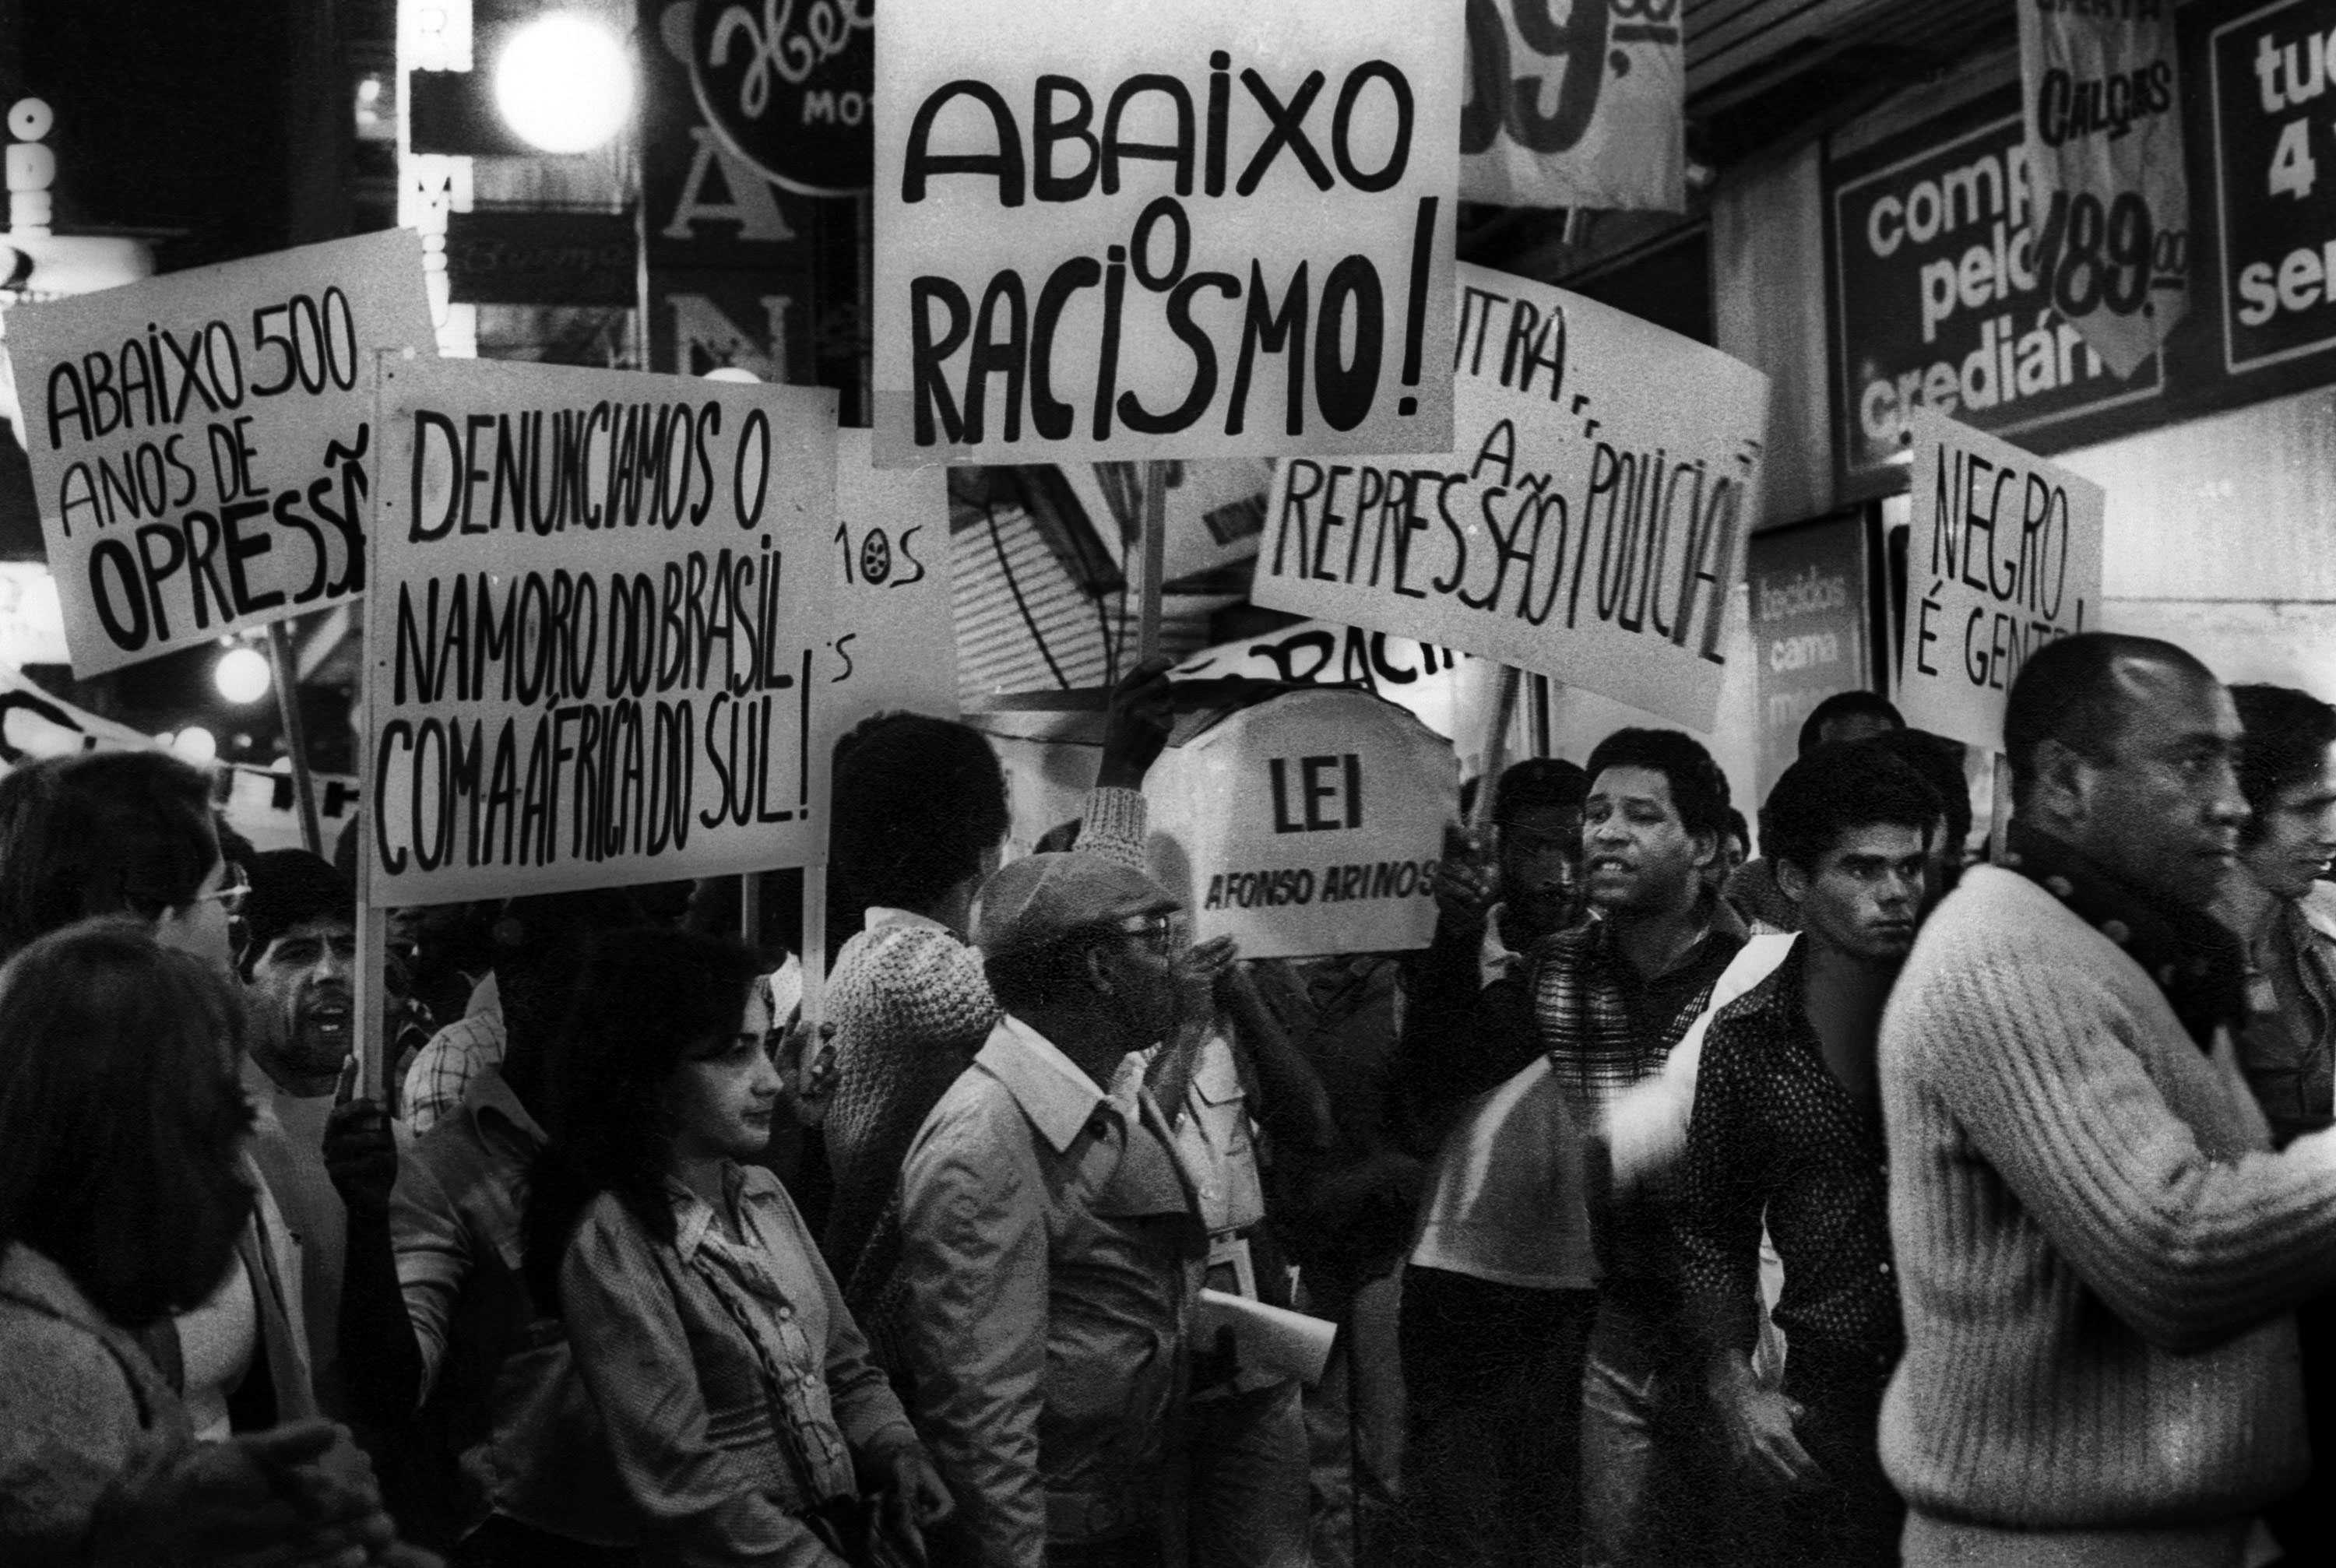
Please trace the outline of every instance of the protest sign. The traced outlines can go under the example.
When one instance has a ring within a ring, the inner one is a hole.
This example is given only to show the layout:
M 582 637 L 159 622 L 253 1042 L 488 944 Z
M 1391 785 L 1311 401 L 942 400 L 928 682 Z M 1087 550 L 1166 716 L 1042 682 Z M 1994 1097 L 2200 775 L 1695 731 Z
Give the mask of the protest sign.
M 2049 0 L 2024 0 L 2018 6 L 2030 207 L 2040 227 L 2033 252 L 2034 272 L 2056 307 L 2118 377 L 2128 376 L 2155 352 L 2187 309 L 2190 224 L 2175 63 L 2173 5 L 2078 5 Z
M 370 798 L 371 903 L 382 908 L 803 865 L 823 853 L 827 759 L 813 744 L 835 545 L 834 394 L 823 389 L 762 386 L 496 362 L 415 361 L 382 365 L 379 394 L 386 470 L 373 535 L 377 590 L 368 597 L 365 785 Z
M 1702 731 L 1713 727 L 1720 687 L 1722 621 L 1742 563 L 1768 401 L 1766 377 L 1721 353 L 1579 296 L 1474 266 L 1461 266 L 1455 405 L 1459 443 L 1447 461 L 1286 459 L 1270 502 L 1251 596 L 1254 603 L 1460 648 L 1576 684 Z
M 365 585 L 367 495 L 378 466 L 367 375 L 375 349 L 433 350 L 418 236 L 392 230 L 144 280 L 123 287 L 10 310 L 6 333 L 50 566 L 55 575 L 76 676 L 83 677 L 356 598 Z
M 1466 7 L 1470 90 L 1461 113 L 1462 199 L 1513 206 L 1684 210 L 1686 69 L 1678 0 L 1482 0 Z
M 888 0 L 877 38 L 874 395 L 877 461 L 884 465 L 1449 450 L 1449 385 L 1438 369 L 1448 353 L 1464 10 L 1391 0 Z
M 1436 914 L 1431 888 L 1445 825 L 1457 818 L 1457 767 L 1449 745 L 1393 704 L 1354 691 L 1299 691 L 1241 709 L 1163 754 L 1147 777 L 1153 872 L 1186 905 L 1196 942 L 1231 935 L 1247 959 L 1397 950 L 1426 947 L 1433 937 Z
M 1328 621 L 1311 619 L 1200 650 L 1172 669 L 1171 678 L 1179 682 L 1240 680 L 1358 688 L 1401 706 L 1440 735 L 1455 735 L 1459 687 L 1456 673 L 1465 655 L 1389 634 Z
M 952 554 L 946 475 L 939 470 L 882 471 L 871 467 L 870 433 L 862 428 L 838 432 L 836 522 L 831 555 L 832 618 L 820 670 L 822 689 L 816 708 L 817 745 L 822 755 L 832 755 L 834 742 L 863 719 L 895 709 L 953 718 L 959 711 L 952 597 Z
M 1995 752 L 2002 749 L 2002 716 L 2008 693 L 2025 658 L 2049 641 L 2099 625 L 2104 493 L 2098 486 L 2008 443 L 1922 409 L 1913 418 L 1913 517 L 1897 704 L 1909 726 Z

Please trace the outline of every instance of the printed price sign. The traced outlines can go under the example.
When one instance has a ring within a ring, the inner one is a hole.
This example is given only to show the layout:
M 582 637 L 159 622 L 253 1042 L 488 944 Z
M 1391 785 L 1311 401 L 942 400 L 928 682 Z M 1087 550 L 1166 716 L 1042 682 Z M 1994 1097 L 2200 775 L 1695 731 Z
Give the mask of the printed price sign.
M 76 677 L 96 674 L 356 598 L 365 585 L 368 498 L 380 457 L 371 419 L 370 364 L 376 349 L 435 352 L 417 234 L 392 230 L 168 276 L 54 302 L 17 306 L 7 313 L 6 333 L 50 567 L 56 579 Z
M 1707 731 L 1716 716 L 1722 667 L 1722 623 L 1752 522 L 1747 498 L 1766 431 L 1768 383 L 1758 372 L 1715 350 L 1577 295 L 1473 266 L 1462 266 L 1455 404 L 1460 443 L 1450 460 L 1290 458 L 1281 464 L 1260 544 L 1252 602 L 1472 652 L 1537 671 Z
M 2151 0 L 2120 5 L 2071 5 L 2060 0 L 2023 0 L 2019 8 L 2023 83 L 2028 100 L 2026 146 L 2033 202 L 2042 219 L 2035 251 L 2038 278 L 2049 281 L 2054 306 L 2119 376 L 2126 376 L 2155 352 L 2187 308 L 2189 222 L 2175 56 L 2173 5 Z
M 2336 0 L 2275 0 L 2211 31 L 2207 46 L 2222 266 L 2221 320 L 2224 370 L 2235 375 L 2336 348 L 2336 118 L 2325 92 L 2336 72 Z
M 1462 194 L 1465 200 L 1504 205 L 1683 210 L 1685 64 L 1678 0 L 1492 0 L 1465 7 L 1470 89 L 1461 114 Z
M 1306 453 L 1448 451 L 1451 389 L 1438 369 L 1449 353 L 1463 7 L 1374 0 L 887 0 L 878 47 L 874 402 L 877 460 L 885 466 Z
M 1993 752 L 2002 750 L 2002 716 L 2008 693 L 2024 660 L 2045 643 L 2098 626 L 2105 495 L 2098 486 L 2013 446 L 1925 410 L 1915 415 L 1912 533 L 1908 542 L 1908 591 L 1897 704 L 1909 725 Z
M 830 560 L 836 547 L 833 393 L 479 360 L 384 364 L 379 384 L 387 471 L 373 535 L 378 589 L 368 597 L 366 761 L 373 904 L 384 908 L 805 865 L 823 857 L 827 756 L 812 740 L 832 677 Z

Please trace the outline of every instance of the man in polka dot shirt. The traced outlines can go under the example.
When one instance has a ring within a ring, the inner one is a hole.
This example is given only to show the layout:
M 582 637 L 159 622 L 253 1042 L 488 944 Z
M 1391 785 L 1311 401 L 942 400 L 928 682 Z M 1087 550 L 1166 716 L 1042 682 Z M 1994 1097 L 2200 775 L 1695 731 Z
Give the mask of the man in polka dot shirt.
M 1737 1562 L 1835 1564 L 1894 1563 L 1903 1509 L 1878 1461 L 1880 1400 L 1903 1344 L 1887 1219 L 1887 1158 L 1878 1098 L 1876 1048 L 1883 1005 L 1915 938 L 1932 839 L 1941 832 L 1945 805 L 1910 765 L 1877 745 L 1820 746 L 1786 771 L 1763 811 L 1764 840 L 1781 892 L 1797 907 L 1804 935 L 1767 979 L 1718 1013 L 1706 1036 L 1689 1136 L 1679 1231 L 1695 1317 L 1707 1336 L 1712 1403 L 1747 1486 Z M 1764 1217 L 1785 1268 L 1775 1319 L 1788 1343 L 1783 1389 L 1756 1382 L 1750 1360 L 1758 1335 L 1760 1241 Z

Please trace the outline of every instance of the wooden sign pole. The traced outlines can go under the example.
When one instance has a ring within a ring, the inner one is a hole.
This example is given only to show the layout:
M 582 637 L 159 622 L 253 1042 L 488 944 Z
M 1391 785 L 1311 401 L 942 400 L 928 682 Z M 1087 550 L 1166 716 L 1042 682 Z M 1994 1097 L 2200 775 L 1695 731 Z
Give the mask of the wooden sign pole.
M 276 621 L 268 626 L 269 651 L 284 739 L 290 763 L 304 845 L 312 854 L 329 855 L 323 843 L 313 779 L 297 692 L 297 666 L 285 621 Z

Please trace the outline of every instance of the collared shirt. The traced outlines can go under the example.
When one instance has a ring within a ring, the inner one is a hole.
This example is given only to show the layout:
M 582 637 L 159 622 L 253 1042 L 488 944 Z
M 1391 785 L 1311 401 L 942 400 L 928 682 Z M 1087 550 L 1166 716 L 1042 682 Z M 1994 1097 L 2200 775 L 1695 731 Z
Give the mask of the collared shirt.
M 2248 1019 L 2241 1037 L 2241 1066 L 2280 1145 L 2336 1122 L 2336 888 L 2318 882 L 2302 901 L 2282 901 L 2248 945 Z
M 602 1415 L 624 1491 L 639 1518 L 648 1560 L 691 1563 L 822 1563 L 829 1556 L 796 1515 L 826 1499 L 855 1495 L 854 1454 L 874 1466 L 916 1440 L 793 1203 L 771 1172 L 730 1164 L 724 1172 L 725 1199 L 743 1240 L 724 1236 L 715 1210 L 687 1189 L 668 1187 L 677 1232 L 670 1243 L 657 1241 L 618 1197 L 604 1192 L 589 1205 L 561 1268 L 561 1293 L 578 1364 Z
M 108 1321 L 55 1261 L 21 1243 L 0 1243 L 0 1563 L 31 1565 L 89 1562 L 92 1513 L 99 1497 L 130 1462 L 134 1449 L 151 1443 L 173 1449 L 194 1441 L 188 1416 L 132 1339 Z
M 901 1174 L 903 1331 L 915 1379 L 918 1422 L 957 1497 L 966 1556 L 985 1564 L 1042 1568 L 1046 1543 L 1100 1540 L 1154 1523 L 1160 1511 L 1171 1409 L 1183 1379 L 1185 1328 L 1205 1239 L 1192 1203 L 1193 1179 L 1174 1155 L 1165 1118 L 1139 1082 L 1114 1102 L 1045 1037 L 1008 1015 L 925 1122 Z
M 500 1066 L 507 1047 L 507 1031 L 498 1006 L 492 1012 L 474 1012 L 439 1029 L 422 1048 L 407 1069 L 403 1086 L 403 1115 L 416 1136 L 427 1132 L 435 1123 L 462 1105 L 473 1078 Z
M 1887 1155 L 1878 1104 L 1860 1104 L 1832 1071 L 1803 1005 L 1806 971 L 1805 949 L 1797 944 L 1767 979 L 1718 1013 L 1703 1039 L 1680 1203 L 1675 1213 L 1688 1281 L 1698 1315 L 1726 1347 L 1749 1353 L 1756 1346 L 1762 1216 L 1784 1263 L 1784 1286 L 1773 1316 L 1788 1339 L 1787 1386 L 1805 1397 L 1878 1396 L 1903 1345 L 1888 1225 Z
M 521 1272 L 521 1208 L 527 1169 L 545 1143 L 542 1130 L 494 1070 L 475 1078 L 462 1106 L 402 1155 L 390 1210 L 398 1277 L 422 1360 L 424 1398 L 455 1449 L 463 1484 L 457 1523 L 465 1533 L 494 1514 L 592 1544 L 628 1544 L 636 1531 L 616 1480 L 599 1417 L 573 1366 L 568 1338 L 559 1320 L 538 1307 Z
M 1611 920 L 1595 920 L 1548 939 L 1536 951 L 1530 985 L 1533 1028 L 1582 1124 L 1602 1134 L 1614 1103 L 1626 1090 L 1661 1073 L 1679 1041 L 1704 1009 L 1717 981 L 1747 939 L 1743 925 L 1725 901 L 1706 892 L 1698 908 L 1708 925 L 1703 936 L 1661 975 L 1643 978 L 1619 949 Z M 1676 1248 L 1669 1221 L 1669 1179 L 1659 1176 L 1633 1193 L 1594 1203 L 1584 1189 L 1587 1220 L 1607 1281 L 1660 1288 L 1667 1299 L 1678 1289 Z

